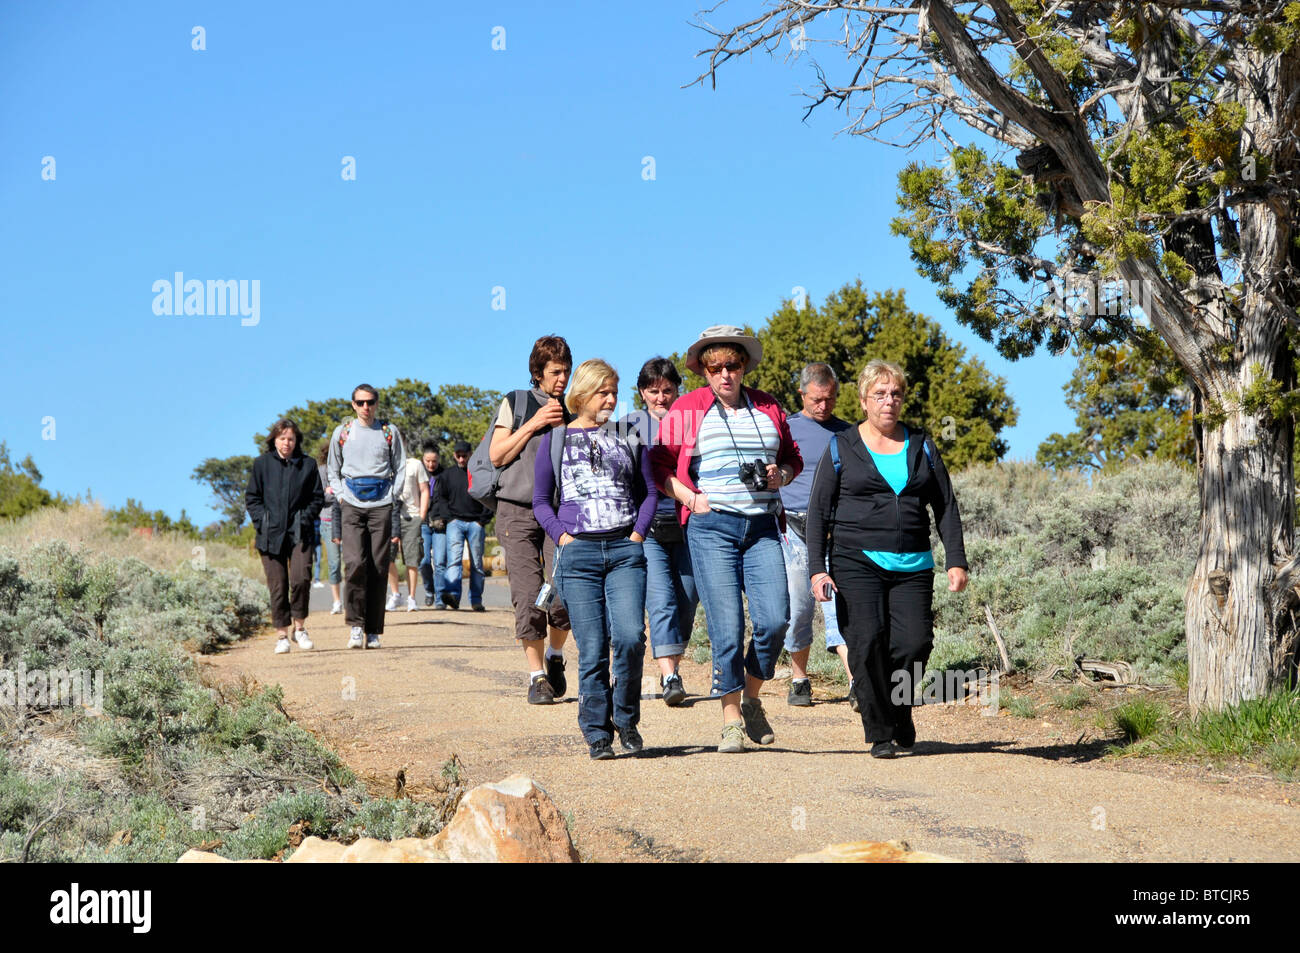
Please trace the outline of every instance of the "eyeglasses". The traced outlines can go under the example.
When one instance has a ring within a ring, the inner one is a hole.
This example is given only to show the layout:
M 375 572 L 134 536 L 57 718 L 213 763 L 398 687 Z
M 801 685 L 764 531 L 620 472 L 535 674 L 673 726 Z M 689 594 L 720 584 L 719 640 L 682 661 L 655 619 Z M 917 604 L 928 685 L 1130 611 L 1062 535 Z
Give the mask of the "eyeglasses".
M 359 406 L 372 406 L 377 404 L 377 398 L 373 398 L 371 399 L 354 399 L 354 403 Z
M 901 403 L 903 399 L 903 393 L 896 391 L 887 393 L 881 392 L 873 393 L 867 396 L 878 404 L 893 403 Z
M 718 374 L 725 370 L 733 374 L 744 369 L 744 364 L 740 362 L 730 361 L 719 364 L 713 364 L 705 365 L 705 370 L 710 374 Z

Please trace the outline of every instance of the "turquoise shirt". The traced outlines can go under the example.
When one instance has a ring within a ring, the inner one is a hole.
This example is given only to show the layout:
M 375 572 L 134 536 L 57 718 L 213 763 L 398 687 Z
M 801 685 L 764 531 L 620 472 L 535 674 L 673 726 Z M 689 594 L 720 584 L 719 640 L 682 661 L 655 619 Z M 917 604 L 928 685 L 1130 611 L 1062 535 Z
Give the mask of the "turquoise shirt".
M 897 495 L 904 489 L 908 480 L 907 456 L 911 438 L 904 427 L 905 435 L 903 450 L 894 454 L 879 454 L 867 447 L 868 452 L 885 481 Z M 865 555 L 883 569 L 898 572 L 914 572 L 934 568 L 933 554 L 929 551 L 908 553 L 862 550 Z

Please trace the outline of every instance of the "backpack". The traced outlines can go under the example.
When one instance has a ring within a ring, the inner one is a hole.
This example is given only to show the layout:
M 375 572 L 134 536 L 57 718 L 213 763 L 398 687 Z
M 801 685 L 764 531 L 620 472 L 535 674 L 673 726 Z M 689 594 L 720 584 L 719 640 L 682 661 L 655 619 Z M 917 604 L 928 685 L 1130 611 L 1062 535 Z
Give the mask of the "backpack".
M 554 483 L 552 491 L 552 506 L 558 511 L 560 503 L 560 490 L 563 453 L 568 424 L 562 423 L 554 426 L 551 431 L 550 460 L 554 477 Z M 644 445 L 641 435 L 634 427 L 621 426 L 624 421 L 610 421 L 599 429 L 620 435 L 629 452 L 634 469 L 640 482 L 638 463 L 638 452 Z M 647 493 L 649 488 L 644 488 Z
M 339 439 L 339 449 L 341 451 L 348 438 L 352 424 L 355 420 L 349 420 L 344 422 L 343 427 Z M 392 432 L 389 422 L 385 420 L 379 421 L 388 446 L 391 450 L 393 440 Z
M 503 471 L 516 462 L 518 458 L 501 467 L 493 466 L 490 456 L 490 448 L 495 427 L 494 423 L 489 425 L 487 431 L 469 459 L 467 467 L 468 493 L 471 497 L 490 509 L 495 510 L 497 503 L 496 495 L 500 486 L 500 478 Z M 513 415 L 512 433 L 541 408 L 530 390 L 514 390 L 507 396 Z

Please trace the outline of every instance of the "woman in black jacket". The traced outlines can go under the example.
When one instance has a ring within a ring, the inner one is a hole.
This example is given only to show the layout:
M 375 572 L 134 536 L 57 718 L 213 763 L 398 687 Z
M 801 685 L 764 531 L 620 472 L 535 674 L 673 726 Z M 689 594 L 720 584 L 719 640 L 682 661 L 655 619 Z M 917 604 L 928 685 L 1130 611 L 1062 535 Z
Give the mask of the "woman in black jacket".
M 903 426 L 898 418 L 906 391 L 906 376 L 899 366 L 873 359 L 858 379 L 860 403 L 868 418 L 856 427 L 833 437 L 816 470 L 810 498 L 807 528 L 810 567 L 824 567 L 829 538 L 830 573 L 813 571 L 810 584 L 819 602 L 835 598 L 841 632 L 846 642 L 854 692 L 872 757 L 893 757 L 897 749 L 909 750 L 916 740 L 911 708 L 918 678 L 932 649 L 932 602 L 934 562 L 930 547 L 930 509 L 944 546 L 949 591 L 962 592 L 968 579 L 960 517 L 948 474 L 933 442 L 923 432 Z
M 305 628 L 311 582 L 311 551 L 315 544 L 315 521 L 325 502 L 323 487 L 316 461 L 301 452 L 301 431 L 293 421 L 281 418 L 272 427 L 266 442 L 267 450 L 254 461 L 246 493 L 246 507 L 256 531 L 256 548 L 260 552 L 270 594 L 272 621 L 279 637 L 275 649 L 276 655 L 290 651 L 289 628 L 292 620 L 293 639 L 302 650 L 314 648 Z

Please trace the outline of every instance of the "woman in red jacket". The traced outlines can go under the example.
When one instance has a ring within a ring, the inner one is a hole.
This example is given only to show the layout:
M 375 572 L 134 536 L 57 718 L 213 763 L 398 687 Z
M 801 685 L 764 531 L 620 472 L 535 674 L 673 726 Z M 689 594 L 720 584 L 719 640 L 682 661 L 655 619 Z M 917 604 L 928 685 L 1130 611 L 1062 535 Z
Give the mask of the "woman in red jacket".
M 705 377 L 708 384 L 680 398 L 660 422 L 659 443 L 652 452 L 652 464 L 659 490 L 678 501 L 678 518 L 684 526 L 713 652 L 712 695 L 722 699 L 724 726 L 719 752 L 743 752 L 745 733 L 757 744 L 770 744 L 775 738 L 758 697 L 762 682 L 772 678 L 788 624 L 789 602 L 780 537 L 784 521 L 778 490 L 797 476 L 804 465 L 778 402 L 768 394 L 743 386 L 743 376 L 761 361 L 762 351 L 757 339 L 732 326 L 714 326 L 705 330 L 686 353 L 685 365 Z M 747 595 L 754 636 L 746 653 L 743 595 Z

